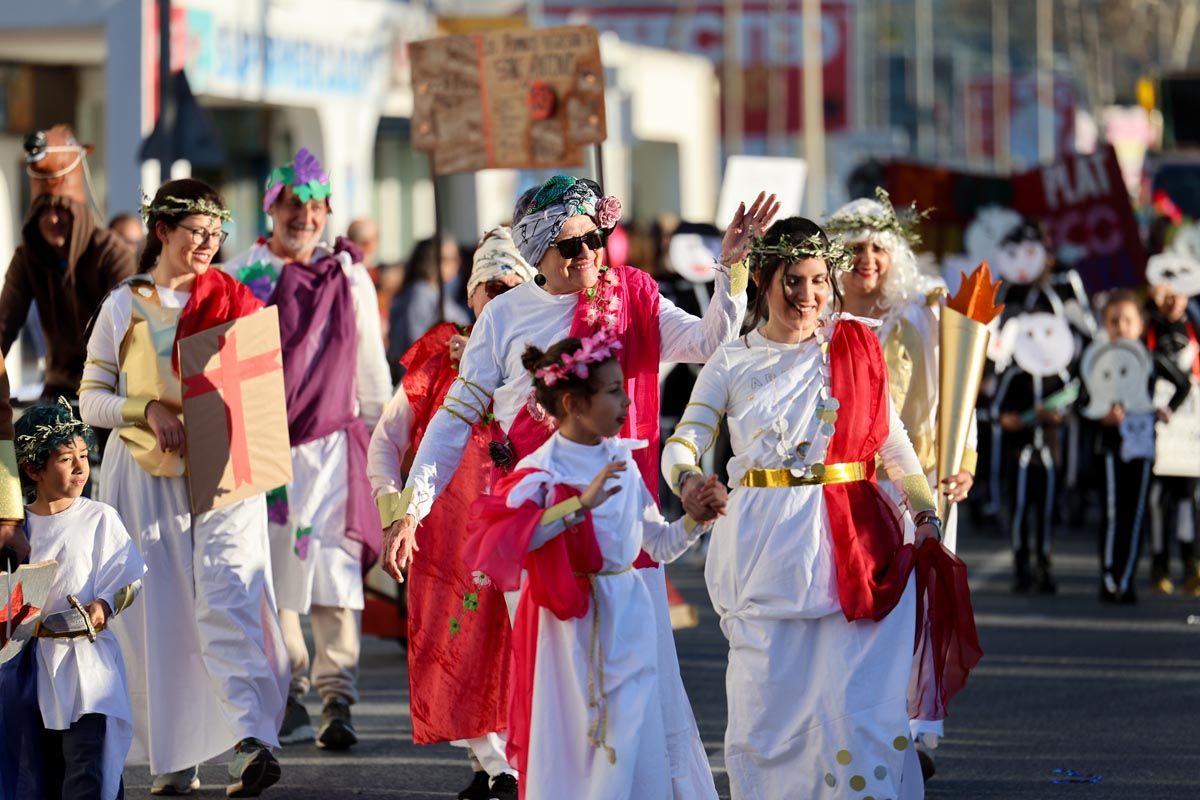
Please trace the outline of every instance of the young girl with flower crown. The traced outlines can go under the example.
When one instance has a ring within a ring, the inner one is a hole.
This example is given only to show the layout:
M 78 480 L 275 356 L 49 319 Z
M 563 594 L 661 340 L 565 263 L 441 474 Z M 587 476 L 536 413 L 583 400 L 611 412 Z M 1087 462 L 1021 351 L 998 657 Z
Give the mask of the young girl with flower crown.
M 617 354 L 622 344 L 603 330 L 584 339 L 566 338 L 544 351 L 529 345 L 522 362 L 532 376 L 538 402 L 557 420 L 557 431 L 472 508 L 471 534 L 463 556 L 506 592 L 522 588 L 513 631 L 515 670 L 509 716 L 508 758 L 520 775 L 521 797 L 665 800 L 672 797 L 671 772 L 659 694 L 655 613 L 644 572 L 632 567 L 641 549 L 660 562 L 681 556 L 723 506 L 724 490 L 711 480 L 704 485 L 705 522 L 686 518 L 667 524 L 633 464 L 633 453 L 646 442 L 617 438 L 631 405 Z

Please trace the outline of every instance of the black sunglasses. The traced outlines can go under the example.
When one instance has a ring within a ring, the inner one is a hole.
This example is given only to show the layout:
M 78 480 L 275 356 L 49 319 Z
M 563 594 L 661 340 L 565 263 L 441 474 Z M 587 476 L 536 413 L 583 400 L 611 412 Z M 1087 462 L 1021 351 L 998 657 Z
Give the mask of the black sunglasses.
M 592 251 L 597 251 L 605 246 L 608 231 L 598 228 L 580 236 L 569 238 L 554 242 L 555 247 L 564 259 L 572 259 L 579 255 L 584 244 Z
M 508 291 L 514 287 L 501 280 L 495 279 L 486 281 L 483 286 L 486 294 L 489 299 L 493 299 L 502 294 Z

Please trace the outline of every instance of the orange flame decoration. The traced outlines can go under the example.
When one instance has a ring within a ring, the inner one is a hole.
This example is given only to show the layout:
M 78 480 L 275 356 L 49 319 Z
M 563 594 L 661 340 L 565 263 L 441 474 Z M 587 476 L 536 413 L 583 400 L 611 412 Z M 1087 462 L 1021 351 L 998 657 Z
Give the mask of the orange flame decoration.
M 983 261 L 969 276 L 962 272 L 962 280 L 958 292 L 946 301 L 946 306 L 968 318 L 986 325 L 1001 313 L 1005 305 L 994 305 L 1001 284 L 999 280 L 993 282 L 988 262 Z

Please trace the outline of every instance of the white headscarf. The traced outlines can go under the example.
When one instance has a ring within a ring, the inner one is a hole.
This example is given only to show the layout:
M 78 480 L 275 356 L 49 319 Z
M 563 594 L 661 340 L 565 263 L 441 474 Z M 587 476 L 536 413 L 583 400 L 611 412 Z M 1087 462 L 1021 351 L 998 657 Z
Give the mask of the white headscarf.
M 500 278 L 507 273 L 516 274 L 523 282 L 531 280 L 537 272 L 521 255 L 514 242 L 509 227 L 497 226 L 485 233 L 474 254 L 472 268 L 467 284 L 467 296 L 470 297 L 476 287 L 489 281 Z

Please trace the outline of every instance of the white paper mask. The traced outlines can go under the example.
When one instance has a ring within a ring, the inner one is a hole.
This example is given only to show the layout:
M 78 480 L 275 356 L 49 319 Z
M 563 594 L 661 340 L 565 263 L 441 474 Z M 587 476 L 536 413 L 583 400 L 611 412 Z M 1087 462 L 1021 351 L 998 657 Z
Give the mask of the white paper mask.
M 1152 285 L 1166 285 L 1174 292 L 1188 297 L 1200 295 L 1200 259 L 1169 251 L 1149 257 L 1146 270 L 1147 282 Z
M 964 243 L 967 254 L 975 264 L 982 260 L 995 261 L 999 250 L 1001 241 L 1021 224 L 1023 218 L 1014 210 L 999 206 L 986 206 L 978 210 L 975 217 L 964 231 Z M 994 274 L 996 265 L 992 264 Z
M 1193 261 L 1200 261 L 1200 223 L 1193 223 L 1180 226 L 1172 238 L 1171 245 L 1166 249 L 1170 252 L 1188 257 Z
M 680 275 L 695 283 L 706 283 L 715 280 L 714 261 L 720 255 L 721 239 L 717 237 L 706 237 L 696 233 L 681 233 L 673 235 L 669 243 L 668 258 L 671 268 Z
M 1075 341 L 1066 319 L 1049 313 L 1034 312 L 1016 316 L 1017 332 L 1013 346 L 1013 358 L 1019 367 L 1032 375 L 1046 377 L 1058 374 L 1067 368 L 1075 354 Z
M 1150 392 L 1150 381 L 1154 368 L 1152 358 L 1147 349 L 1139 342 L 1128 340 L 1111 341 L 1097 340 L 1085 350 L 1081 364 L 1081 374 L 1090 395 L 1090 403 L 1081 413 L 1088 418 L 1098 419 L 1106 415 L 1116 403 L 1122 405 L 1127 415 L 1141 414 L 1155 411 Z
M 1047 252 L 1043 243 L 1035 241 L 1009 242 L 1000 246 L 994 259 L 991 263 L 994 274 L 1004 281 L 1012 284 L 1027 285 L 1037 281 L 1045 271 L 1047 264 Z

